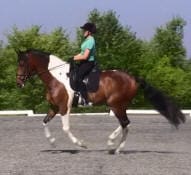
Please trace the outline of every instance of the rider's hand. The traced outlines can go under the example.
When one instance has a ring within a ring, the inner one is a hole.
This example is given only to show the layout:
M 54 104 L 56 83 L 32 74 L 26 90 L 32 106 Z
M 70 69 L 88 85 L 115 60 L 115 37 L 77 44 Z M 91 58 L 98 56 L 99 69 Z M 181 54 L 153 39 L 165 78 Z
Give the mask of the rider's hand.
M 74 61 L 74 57 L 70 57 L 67 62 L 69 63 L 73 63 Z

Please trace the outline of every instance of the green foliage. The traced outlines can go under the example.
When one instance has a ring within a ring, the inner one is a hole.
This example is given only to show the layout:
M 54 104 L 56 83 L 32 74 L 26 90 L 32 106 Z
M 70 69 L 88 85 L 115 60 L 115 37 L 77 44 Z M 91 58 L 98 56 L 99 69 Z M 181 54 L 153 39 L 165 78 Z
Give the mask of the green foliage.
M 156 87 L 160 87 L 162 90 L 170 95 L 175 98 L 183 105 L 185 104 L 185 99 L 186 100 L 188 104 L 189 100 L 191 102 L 190 98 L 187 98 L 191 95 L 190 88 L 191 79 L 189 78 L 189 74 L 185 73 L 184 69 L 172 67 L 170 62 L 171 60 L 167 57 L 163 57 L 153 69 L 149 71 L 149 75 L 148 79 L 155 84 Z M 184 99 L 184 101 L 181 102 L 181 99 Z M 185 96 L 185 91 L 187 94 L 187 96 Z
M 154 38 L 155 51 L 156 51 L 159 57 L 163 57 L 165 55 L 169 57 L 171 59 L 170 62 L 173 66 L 181 66 L 184 61 L 186 55 L 186 51 L 183 45 L 183 28 L 186 24 L 186 23 L 182 18 L 178 17 L 175 17 L 177 18 L 173 18 L 170 22 L 167 23 L 165 27 L 163 27 L 157 28 Z
M 97 10 L 95 9 L 90 13 L 88 21 L 94 22 L 96 24 L 97 28 L 97 32 L 95 36 L 96 42 L 96 46 L 97 58 L 100 65 L 102 69 L 118 69 L 127 70 L 127 68 L 129 72 L 133 72 L 135 73 L 137 69 L 137 62 L 139 62 L 139 60 L 141 53 L 141 41 L 137 39 L 136 38 L 135 33 L 131 32 L 129 27 L 124 27 L 120 24 L 115 12 L 111 11 L 105 12 L 102 14 Z M 79 40 L 82 37 L 78 37 Z M 80 43 L 79 41 L 78 39 L 78 43 Z
M 40 26 L 32 26 L 31 28 L 24 30 L 20 31 L 17 27 L 14 27 L 12 33 L 7 36 L 8 38 L 9 47 L 13 48 L 17 51 L 19 50 L 24 51 L 33 48 L 38 49 L 49 52 L 50 53 L 55 54 L 59 56 L 64 58 L 68 58 L 71 54 L 72 52 L 72 48 L 70 44 L 68 35 L 65 32 L 61 27 L 55 29 L 49 34 L 40 32 Z
M 39 49 L 50 53 L 59 56 L 64 59 L 68 59 L 73 51 L 69 41 L 68 37 L 62 28 L 58 28 L 54 30 L 49 34 L 41 33 L 39 26 L 32 26 L 31 28 L 24 30 L 20 31 L 17 27 L 13 27 L 13 31 L 7 36 L 8 40 L 8 44 L 5 48 L 1 48 L 0 60 L 1 62 L 0 69 L 1 73 L 0 78 L 0 83 L 1 87 L 0 94 L 0 109 L 32 109 L 39 112 L 44 111 L 48 108 L 48 104 L 45 101 L 45 94 L 43 85 L 41 81 L 36 77 L 27 82 L 25 88 L 21 90 L 17 89 L 15 81 L 17 64 L 17 56 L 15 51 L 19 50 L 24 51 L 31 48 Z
M 143 77 L 147 81 L 156 87 L 160 89 L 174 98 L 179 102 L 182 107 L 189 108 L 191 103 L 191 61 L 186 58 L 186 51 L 183 45 L 183 34 L 186 23 L 182 18 L 178 17 L 174 18 L 163 27 L 157 28 L 154 37 L 149 41 L 144 41 L 137 38 L 134 32 L 131 31 L 130 27 L 120 24 L 118 17 L 114 11 L 109 11 L 101 13 L 96 9 L 95 9 L 90 12 L 87 20 L 96 23 L 98 30 L 95 36 L 96 39 L 97 55 L 98 62 L 102 69 L 117 69 L 128 70 L 131 74 Z M 21 31 L 15 26 L 7 36 L 8 44 L 4 45 L 4 43 L 0 40 L 0 72 L 1 70 L 0 79 L 0 110 L 13 109 L 31 109 L 37 112 L 47 112 L 49 106 L 45 99 L 45 90 L 41 81 L 35 76 L 27 82 L 25 88 L 21 89 L 17 88 L 15 80 L 17 64 L 17 56 L 15 51 L 33 48 L 49 52 L 62 58 L 67 59 L 79 52 L 81 42 L 83 38 L 80 29 L 77 29 L 77 36 L 76 41 L 72 42 L 70 41 L 68 36 L 63 28 L 59 27 L 48 33 L 44 33 L 40 31 L 41 27 L 37 26 L 30 26 L 32 27 Z M 141 108 L 149 106 L 145 100 L 140 90 L 138 95 L 133 101 L 131 108 Z M 108 106 L 99 106 L 88 109 L 73 109 L 72 112 L 89 112 L 94 111 L 101 112 L 108 111 Z

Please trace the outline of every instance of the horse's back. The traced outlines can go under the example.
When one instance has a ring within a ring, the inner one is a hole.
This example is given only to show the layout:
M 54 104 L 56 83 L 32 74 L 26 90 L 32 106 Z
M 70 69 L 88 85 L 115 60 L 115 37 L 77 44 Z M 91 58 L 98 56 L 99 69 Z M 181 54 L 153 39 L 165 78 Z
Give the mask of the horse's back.
M 102 71 L 101 74 L 100 81 L 104 81 L 104 82 L 108 81 L 109 82 L 113 84 L 111 85 L 120 86 L 133 86 L 137 84 L 135 79 L 134 77 L 130 75 L 126 72 L 119 70 L 105 70 L 107 71 Z
M 133 98 L 136 94 L 138 86 L 134 77 L 123 71 L 117 70 L 105 70 L 107 71 L 102 71 L 100 77 L 100 81 L 99 86 L 98 93 L 102 94 L 109 104 L 117 101 L 122 101 L 127 102 Z

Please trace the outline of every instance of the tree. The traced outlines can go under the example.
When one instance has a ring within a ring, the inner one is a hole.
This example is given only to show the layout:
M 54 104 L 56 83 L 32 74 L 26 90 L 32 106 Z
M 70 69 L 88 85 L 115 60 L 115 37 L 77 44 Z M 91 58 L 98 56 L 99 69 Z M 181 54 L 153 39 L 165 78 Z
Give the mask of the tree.
M 98 60 L 101 67 L 101 68 L 106 69 L 120 69 L 127 70 L 127 68 L 130 73 L 131 72 L 135 73 L 137 69 L 137 63 L 139 60 L 141 53 L 141 41 L 137 39 L 136 38 L 135 33 L 131 32 L 129 27 L 124 27 L 120 24 L 119 20 L 114 11 L 109 11 L 102 13 L 101 13 L 96 9 L 92 10 L 89 15 L 87 22 L 88 21 L 95 23 L 97 27 L 97 32 L 95 36 L 96 42 L 96 51 Z M 81 34 L 79 37 L 79 31 L 78 33 L 78 39 L 77 43 L 80 44 L 82 39 Z
M 171 20 L 171 21 L 167 23 L 165 27 L 161 27 L 157 28 L 156 33 L 154 36 L 153 41 L 154 46 L 156 51 L 158 55 L 158 57 L 162 57 L 166 55 L 166 56 L 170 58 L 170 61 L 171 65 L 176 66 L 182 66 L 184 63 L 186 56 L 186 50 L 184 46 L 183 45 L 183 30 L 186 23 L 181 17 L 176 17 Z
M 31 28 L 24 30 L 20 31 L 17 27 L 13 27 L 12 33 L 8 34 L 7 39 L 8 37 L 8 43 L 6 47 L 2 49 L 0 56 L 1 65 L 0 66 L 1 73 L 0 78 L 0 83 L 1 87 L 0 92 L 0 108 L 5 109 L 32 109 L 35 111 L 44 111 L 47 105 L 45 102 L 44 92 L 44 88 L 42 83 L 39 79 L 34 77 L 27 82 L 25 88 L 21 91 L 16 88 L 15 78 L 16 74 L 17 60 L 17 56 L 15 50 L 20 50 L 24 51 L 31 48 L 39 49 L 59 56 L 64 59 L 68 58 L 72 50 L 68 37 L 65 32 L 62 28 L 57 28 L 49 34 L 43 33 L 40 32 L 40 26 L 32 26 Z
M 40 30 L 41 27 L 35 25 L 30 28 L 25 30 L 20 31 L 17 27 L 13 27 L 12 33 L 7 36 L 8 38 L 8 45 L 16 50 L 20 50 L 24 51 L 31 48 L 38 49 L 49 52 L 49 53 L 58 55 L 58 56 L 62 57 L 67 58 L 71 55 L 72 51 L 72 48 L 69 41 L 69 38 L 64 29 L 60 27 L 56 28 L 51 32 L 49 34 L 45 33 L 41 33 Z
M 148 70 L 148 74 L 147 74 L 146 78 L 150 83 L 151 81 L 153 85 L 157 87 L 165 93 L 171 96 L 177 100 L 181 106 L 185 106 L 186 107 L 191 102 L 190 98 L 191 92 L 191 88 L 190 83 L 191 85 L 190 73 L 186 73 L 183 69 L 176 67 L 172 66 L 170 62 L 171 62 L 171 59 L 169 57 L 165 56 L 163 57 L 162 57 L 152 69 Z
M 191 61 L 184 58 L 186 53 L 182 43 L 183 37 L 183 28 L 185 24 L 184 20 L 181 18 L 175 18 L 166 24 L 166 26 L 157 28 L 156 33 L 151 41 L 144 41 L 137 39 L 135 33 L 130 30 L 130 27 L 125 27 L 121 25 L 115 12 L 109 11 L 101 13 L 95 9 L 89 13 L 87 21 L 96 23 L 98 30 L 97 34 L 95 36 L 97 44 L 97 55 L 98 61 L 102 69 L 121 69 L 143 78 L 166 93 L 176 98 L 183 107 L 190 107 L 191 101 L 191 78 Z M 38 78 L 34 77 L 27 82 L 24 89 L 21 90 L 16 87 L 15 79 L 17 63 L 17 56 L 15 50 L 20 50 L 25 51 L 26 49 L 33 48 L 42 50 L 58 56 L 65 59 L 78 52 L 83 37 L 81 34 L 81 30 L 77 29 L 77 39 L 73 42 L 70 41 L 64 29 L 59 27 L 48 33 L 42 33 L 39 26 L 32 26 L 32 27 L 24 30 L 20 30 L 16 27 L 13 27 L 12 32 L 7 35 L 8 41 L 6 45 L 0 42 L 0 73 L 0 109 L 31 109 L 37 112 L 46 112 L 48 107 L 47 103 L 44 96 L 44 88 L 41 82 Z M 148 106 L 140 92 L 140 94 L 133 100 L 133 107 Z

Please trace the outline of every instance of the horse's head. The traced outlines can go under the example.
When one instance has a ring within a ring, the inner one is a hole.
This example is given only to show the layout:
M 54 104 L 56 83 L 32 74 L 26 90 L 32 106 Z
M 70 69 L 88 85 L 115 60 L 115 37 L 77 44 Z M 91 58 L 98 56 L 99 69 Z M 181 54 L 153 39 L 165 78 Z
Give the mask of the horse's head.
M 18 64 L 16 76 L 16 82 L 18 87 L 24 87 L 25 81 L 34 74 L 34 69 L 33 71 L 31 64 L 30 66 L 29 53 L 25 52 L 23 52 L 19 51 L 18 53 L 17 51 L 18 59 Z

